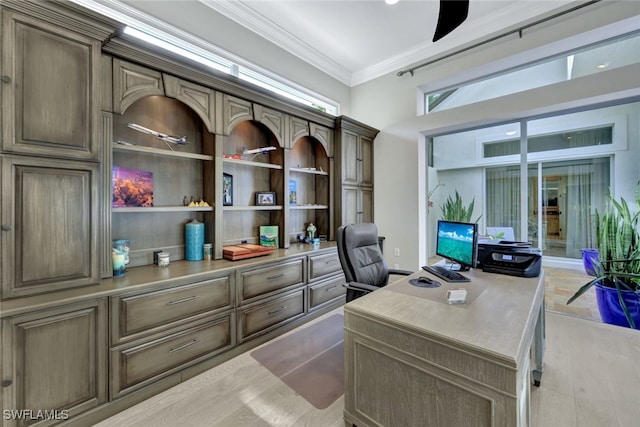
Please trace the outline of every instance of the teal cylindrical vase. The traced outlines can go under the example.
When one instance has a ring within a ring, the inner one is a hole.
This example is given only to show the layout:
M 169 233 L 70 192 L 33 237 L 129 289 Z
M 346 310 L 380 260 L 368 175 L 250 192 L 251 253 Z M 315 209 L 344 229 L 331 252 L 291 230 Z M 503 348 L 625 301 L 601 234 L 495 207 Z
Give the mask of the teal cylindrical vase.
M 204 229 L 204 224 L 194 219 L 194 220 L 185 225 L 185 259 L 191 261 L 197 261 L 203 259 Z

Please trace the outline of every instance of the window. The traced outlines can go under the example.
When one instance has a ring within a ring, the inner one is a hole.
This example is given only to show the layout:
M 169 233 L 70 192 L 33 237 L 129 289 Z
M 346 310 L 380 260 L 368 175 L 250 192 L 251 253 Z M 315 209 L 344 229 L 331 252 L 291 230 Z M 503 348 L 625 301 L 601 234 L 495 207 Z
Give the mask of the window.
M 590 248 L 595 246 L 593 224 L 593 220 L 596 210 L 602 213 L 610 185 L 610 157 L 601 157 L 576 160 L 537 163 L 529 165 L 528 181 L 529 229 L 528 239 L 543 250 L 543 255 L 570 258 L 581 258 L 581 248 Z
M 426 138 L 432 142 L 434 166 L 428 171 L 429 189 L 437 188 L 432 195 L 433 205 L 429 210 L 429 229 L 432 230 L 441 213 L 439 208 L 448 197 L 458 190 L 465 206 L 475 201 L 473 220 L 480 215 L 479 230 L 484 234 L 495 228 L 512 228 L 516 240 L 527 240 L 541 249 L 544 256 L 580 260 L 581 249 L 595 246 L 593 220 L 596 210 L 602 212 L 610 190 L 617 197 L 634 200 L 636 183 L 640 181 L 640 170 L 637 166 L 640 150 L 637 133 L 640 128 L 640 101 L 524 121 L 522 132 L 536 134 L 527 138 L 526 179 L 524 184 L 520 161 L 520 139 L 515 139 L 521 128 L 521 123 L 509 123 Z M 460 155 L 482 149 L 481 155 Z M 511 139 L 499 140 L 509 133 Z M 435 248 L 431 242 L 431 255 Z
M 576 130 L 537 136 L 532 136 L 528 138 L 528 153 L 532 153 L 572 148 L 593 146 L 607 144 L 612 144 L 613 126 L 608 126 L 592 129 Z M 520 150 L 520 139 L 483 144 L 483 153 L 485 158 L 499 157 L 499 156 L 519 154 Z
M 611 40 L 607 40 L 595 46 L 589 46 L 532 64 L 506 71 L 497 75 L 487 76 L 481 80 L 469 82 L 454 88 L 444 88 L 436 92 L 425 94 L 425 108 L 427 112 L 439 111 L 540 87 L 640 62 L 640 33 L 636 32 Z

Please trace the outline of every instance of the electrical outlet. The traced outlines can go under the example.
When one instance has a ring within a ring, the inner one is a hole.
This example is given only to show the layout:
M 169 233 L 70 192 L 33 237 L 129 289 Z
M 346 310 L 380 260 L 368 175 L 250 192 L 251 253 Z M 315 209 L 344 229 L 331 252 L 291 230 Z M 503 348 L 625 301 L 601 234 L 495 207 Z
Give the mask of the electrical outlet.
M 394 248 L 394 256 L 399 257 L 400 255 L 400 249 L 398 248 Z
M 399 269 L 399 267 L 400 269 L 399 264 L 393 264 L 393 268 L 395 269 Z

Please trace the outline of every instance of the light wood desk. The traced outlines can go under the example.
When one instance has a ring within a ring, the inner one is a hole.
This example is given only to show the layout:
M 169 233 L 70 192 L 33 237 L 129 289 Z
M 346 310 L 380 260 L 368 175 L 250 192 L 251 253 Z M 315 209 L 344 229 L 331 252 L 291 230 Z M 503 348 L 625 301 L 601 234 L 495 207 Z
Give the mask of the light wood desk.
M 544 284 L 543 274 L 536 278 L 521 278 L 473 270 L 462 273 L 473 279 L 466 283 L 448 283 L 422 270 L 345 305 L 345 402 L 344 419 L 346 425 L 369 426 L 415 426 L 426 427 L 463 426 L 524 427 L 530 425 L 529 407 L 532 363 L 536 365 L 537 372 L 533 379 L 540 381 L 544 343 Z M 462 287 L 470 291 L 466 305 L 450 305 L 445 301 L 446 290 Z M 441 282 L 441 288 L 418 288 L 409 284 L 409 280 L 425 275 Z

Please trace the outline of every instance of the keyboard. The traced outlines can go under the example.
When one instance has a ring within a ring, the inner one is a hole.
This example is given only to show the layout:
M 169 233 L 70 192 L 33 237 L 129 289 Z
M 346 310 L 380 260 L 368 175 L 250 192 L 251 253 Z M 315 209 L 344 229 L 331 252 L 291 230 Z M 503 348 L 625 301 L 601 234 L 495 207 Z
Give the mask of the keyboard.
M 469 278 L 457 272 L 458 271 L 451 270 L 445 267 L 436 265 L 432 266 L 428 265 L 424 265 L 422 269 L 448 282 L 470 282 Z

